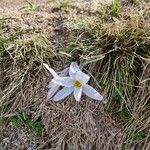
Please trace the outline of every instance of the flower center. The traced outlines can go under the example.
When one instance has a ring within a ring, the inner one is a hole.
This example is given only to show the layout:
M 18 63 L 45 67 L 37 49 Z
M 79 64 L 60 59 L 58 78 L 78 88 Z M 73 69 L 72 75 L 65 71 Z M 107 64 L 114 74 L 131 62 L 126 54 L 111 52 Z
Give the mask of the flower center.
M 81 86 L 81 82 L 79 80 L 75 80 L 74 82 L 74 86 L 78 88 L 82 87 Z

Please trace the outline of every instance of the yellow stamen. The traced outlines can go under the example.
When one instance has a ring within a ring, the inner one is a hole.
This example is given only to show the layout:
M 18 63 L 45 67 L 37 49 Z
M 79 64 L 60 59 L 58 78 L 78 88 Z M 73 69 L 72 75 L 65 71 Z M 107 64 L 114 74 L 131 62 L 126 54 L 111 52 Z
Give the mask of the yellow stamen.
M 74 86 L 78 88 L 82 87 L 81 86 L 81 82 L 77 80 L 74 81 Z

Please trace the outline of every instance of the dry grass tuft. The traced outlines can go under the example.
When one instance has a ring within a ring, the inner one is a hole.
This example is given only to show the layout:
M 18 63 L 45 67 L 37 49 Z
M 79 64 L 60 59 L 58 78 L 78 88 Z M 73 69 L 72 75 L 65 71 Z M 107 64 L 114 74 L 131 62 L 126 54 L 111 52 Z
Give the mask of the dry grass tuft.
M 52 148 L 57 149 L 107 149 L 114 149 L 112 148 L 119 149 L 121 146 L 121 129 L 119 123 L 118 125 L 111 119 L 109 115 L 104 112 L 103 107 L 103 106 L 96 102 L 92 101 L 91 101 L 87 98 L 83 100 L 80 104 L 76 104 L 72 98 L 71 97 L 67 99 L 65 100 L 67 101 L 60 103 L 55 103 L 49 102 L 41 104 L 41 105 L 36 113 L 36 117 L 41 116 L 42 116 L 48 138 L 45 143 L 41 146 L 40 145 L 39 150 L 47 145 Z
M 76 150 L 80 149 L 87 150 L 110 150 L 133 149 L 148 150 L 150 134 L 149 131 L 149 119 L 150 113 L 149 109 L 150 89 L 150 53 L 149 49 L 150 45 L 149 18 L 149 11 L 148 2 L 144 1 L 134 3 L 132 0 L 131 3 L 123 2 L 114 5 L 120 7 L 115 9 L 113 5 L 104 5 L 96 0 L 92 8 L 91 3 L 86 2 L 79 6 L 80 2 L 72 3 L 65 1 L 65 3 L 61 1 L 56 2 L 50 1 L 47 6 L 35 6 L 36 9 L 25 7 L 11 17 L 3 16 L 0 20 L 0 96 L 0 112 L 3 120 L 3 124 L 7 123 L 6 119 L 20 112 L 26 113 L 31 116 L 33 120 L 41 120 L 45 127 L 43 132 L 39 141 L 40 145 L 37 145 L 36 149 L 61 149 Z M 104 94 L 105 99 L 103 104 L 92 100 L 84 96 L 79 104 L 74 101 L 73 97 L 69 97 L 64 101 L 57 103 L 50 101 L 46 101 L 47 90 L 47 86 L 52 76 L 43 68 L 42 62 L 45 62 L 58 71 L 69 65 L 71 61 L 77 61 L 86 73 L 91 74 L 91 79 L 90 83 L 99 91 Z

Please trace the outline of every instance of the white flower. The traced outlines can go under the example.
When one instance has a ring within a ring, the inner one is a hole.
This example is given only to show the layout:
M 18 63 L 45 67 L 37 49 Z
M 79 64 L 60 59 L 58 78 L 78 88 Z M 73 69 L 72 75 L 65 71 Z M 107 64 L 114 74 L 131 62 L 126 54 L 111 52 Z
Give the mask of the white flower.
M 48 92 L 47 99 L 49 99 L 53 97 L 59 89 L 60 87 L 61 86 L 57 84 L 52 81 L 50 81 L 48 86 L 49 90 Z M 51 73 L 54 78 L 58 77 L 62 77 L 67 76 L 68 72 L 69 72 L 69 68 L 67 68 L 62 71 L 57 73 L 45 63 L 43 63 L 43 64 L 47 70 Z
M 89 82 L 90 77 L 81 71 L 78 66 L 77 63 L 73 62 L 74 63 L 71 63 L 69 70 L 69 76 L 71 77 L 58 77 L 58 76 L 53 79 L 52 82 L 65 87 L 57 93 L 53 98 L 54 101 L 58 101 L 62 99 L 63 99 L 69 95 L 73 92 L 74 96 L 76 101 L 80 101 L 82 93 L 82 92 L 88 96 L 94 99 L 98 100 L 102 100 L 103 98 L 103 96 L 97 92 L 94 88 L 87 84 L 88 80 Z

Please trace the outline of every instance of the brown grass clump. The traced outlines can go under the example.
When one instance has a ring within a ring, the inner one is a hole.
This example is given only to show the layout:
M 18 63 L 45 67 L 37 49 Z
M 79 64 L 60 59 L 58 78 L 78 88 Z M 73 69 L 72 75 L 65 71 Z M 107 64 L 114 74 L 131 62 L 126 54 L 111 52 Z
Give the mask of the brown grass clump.
M 7 124 L 9 129 L 12 122 L 11 117 L 20 114 L 25 114 L 29 116 L 33 122 L 41 121 L 45 127 L 40 136 L 33 136 L 27 125 L 27 120 L 23 117 L 24 122 L 20 129 L 23 133 L 29 134 L 28 137 L 32 144 L 32 139 L 36 144 L 36 149 L 80 150 L 116 150 L 127 149 L 149 150 L 149 118 L 150 114 L 149 110 L 150 88 L 150 51 L 149 53 L 150 42 L 148 2 L 143 1 L 143 3 L 136 1 L 118 3 L 115 1 L 112 5 L 110 2 L 105 5 L 98 1 L 93 4 L 86 2 L 79 6 L 80 2 L 60 1 L 54 2 L 52 1 L 40 6 L 29 4 L 21 9 L 10 17 L 3 16 L 0 20 L 0 112 L 2 120 L 2 136 L 3 144 L 6 136 L 4 128 Z M 63 101 L 57 103 L 46 100 L 47 92 L 47 86 L 52 77 L 42 65 L 43 62 L 47 63 L 53 68 L 58 71 L 68 66 L 73 61 L 77 61 L 82 69 L 92 77 L 90 83 L 105 96 L 104 102 L 99 102 L 92 100 L 84 95 L 80 103 L 76 103 L 72 96 L 68 97 Z M 17 147 L 13 143 L 12 141 L 12 149 Z M 27 149 L 27 146 L 22 147 Z
M 41 105 L 36 113 L 36 117 L 38 116 L 42 116 L 46 131 L 47 137 L 47 139 L 44 144 L 39 146 L 38 149 L 40 149 L 48 145 L 52 148 L 59 149 L 114 149 L 112 148 L 119 149 L 121 146 L 121 129 L 119 124 L 117 125 L 114 120 L 111 119 L 109 115 L 104 112 L 102 105 L 96 102 L 92 101 L 91 101 L 87 98 L 83 100 L 80 104 L 76 104 L 72 98 L 68 98 L 65 102 L 59 103 L 54 103 L 50 102 L 41 104 Z

